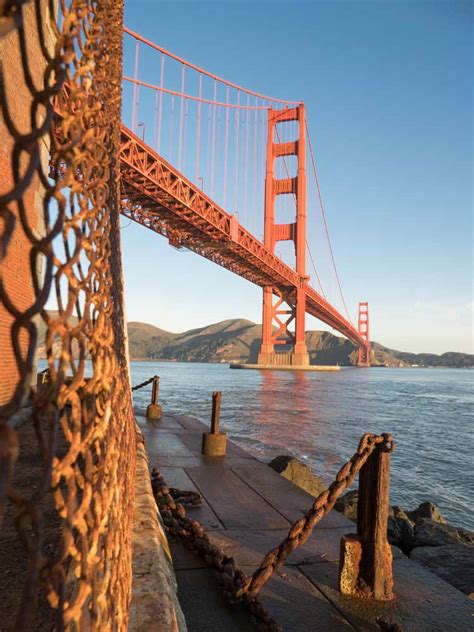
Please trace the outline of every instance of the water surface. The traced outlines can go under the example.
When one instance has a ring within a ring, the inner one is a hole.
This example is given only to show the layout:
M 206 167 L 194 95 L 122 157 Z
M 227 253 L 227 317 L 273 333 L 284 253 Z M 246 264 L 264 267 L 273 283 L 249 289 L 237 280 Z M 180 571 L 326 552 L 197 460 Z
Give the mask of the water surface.
M 474 371 L 459 369 L 344 369 L 339 372 L 320 373 L 230 370 L 226 364 L 132 362 L 132 383 L 137 384 L 153 374 L 160 375 L 160 400 L 167 411 L 195 416 L 208 424 L 210 417 L 212 390 L 223 391 L 221 426 L 234 441 L 263 461 L 268 461 L 278 454 L 291 454 L 306 461 L 319 476 L 329 483 L 340 465 L 351 456 L 363 432 L 392 432 L 397 444 L 392 463 L 391 502 L 410 509 L 425 500 L 433 501 L 451 523 L 474 529 L 474 516 L 471 505 L 474 498 L 474 464 L 472 439 L 474 392 Z M 135 392 L 135 403 L 143 405 L 149 402 L 150 388 Z

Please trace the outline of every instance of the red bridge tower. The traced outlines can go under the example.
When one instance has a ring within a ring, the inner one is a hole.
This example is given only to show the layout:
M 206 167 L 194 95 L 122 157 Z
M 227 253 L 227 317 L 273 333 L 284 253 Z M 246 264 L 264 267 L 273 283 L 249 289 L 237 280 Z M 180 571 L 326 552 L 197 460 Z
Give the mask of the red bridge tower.
M 304 103 L 294 108 L 281 110 L 269 109 L 267 145 L 265 192 L 265 217 L 264 240 L 265 246 L 274 254 L 276 242 L 281 241 L 293 241 L 296 255 L 296 271 L 300 277 L 297 289 L 271 286 L 263 288 L 263 309 L 262 342 L 258 364 L 309 365 L 309 357 L 306 346 L 305 332 L 306 294 L 304 287 L 309 277 L 306 273 L 306 183 L 305 112 Z M 276 196 L 284 194 L 294 194 L 296 199 L 296 220 L 292 223 L 275 224 L 275 206 Z M 275 179 L 275 161 L 278 157 L 297 156 L 297 176 L 280 179 Z M 275 142 L 276 124 L 298 120 L 298 139 L 288 142 Z M 286 345 L 293 344 L 292 353 L 276 353 L 275 345 Z M 294 333 L 288 328 L 295 319 L 295 329 Z
M 371 354 L 369 332 L 369 311 L 368 302 L 359 302 L 358 319 L 358 330 L 360 335 L 366 342 L 366 347 L 359 347 L 358 356 L 358 366 L 363 367 L 369 367 L 370 365 Z

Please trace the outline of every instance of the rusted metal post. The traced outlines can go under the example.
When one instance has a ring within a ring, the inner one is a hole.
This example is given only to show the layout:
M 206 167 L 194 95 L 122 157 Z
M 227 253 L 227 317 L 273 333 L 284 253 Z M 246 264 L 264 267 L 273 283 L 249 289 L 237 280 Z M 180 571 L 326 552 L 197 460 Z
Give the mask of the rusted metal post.
M 389 506 L 390 460 L 392 447 L 391 440 L 377 445 L 375 449 L 359 472 L 359 484 L 357 534 L 344 535 L 341 541 L 339 580 L 339 588 L 342 593 L 367 598 L 373 598 L 377 600 L 393 600 L 392 551 L 387 539 L 387 529 Z
M 151 403 L 153 404 L 157 404 L 158 402 L 159 390 L 159 376 L 154 376 L 152 384 L 152 394 Z
M 212 406 L 211 429 L 211 434 L 218 434 L 219 432 L 220 414 L 222 393 L 217 391 L 213 392 L 212 399 Z
M 152 393 L 151 402 L 147 408 L 147 412 L 146 413 L 147 419 L 155 421 L 156 420 L 160 420 L 162 415 L 162 406 L 158 403 L 159 391 L 159 376 L 154 376 L 152 384 Z
M 225 433 L 219 433 L 219 428 L 220 416 L 222 393 L 217 391 L 213 392 L 212 399 L 211 433 L 203 433 L 202 442 L 202 454 L 207 456 L 220 457 L 225 456 L 226 452 L 226 444 L 227 438 Z

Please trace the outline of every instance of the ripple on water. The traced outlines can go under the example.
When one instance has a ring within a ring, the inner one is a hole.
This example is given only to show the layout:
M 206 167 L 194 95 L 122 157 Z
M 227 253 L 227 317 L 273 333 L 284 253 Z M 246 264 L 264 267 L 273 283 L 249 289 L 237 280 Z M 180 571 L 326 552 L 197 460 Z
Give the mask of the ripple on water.
M 472 475 L 474 468 L 471 440 L 474 396 L 474 372 L 469 370 L 433 369 L 347 369 L 336 373 L 302 373 L 243 371 L 232 371 L 225 365 L 135 362 L 132 366 L 132 382 L 137 383 L 156 373 L 160 375 L 160 395 L 164 407 L 175 412 L 195 416 L 206 422 L 210 419 L 212 390 L 223 390 L 221 426 L 236 442 L 259 458 L 267 461 L 280 453 L 288 453 L 304 459 L 323 480 L 329 481 L 343 461 L 351 456 L 363 431 L 392 432 L 397 444 L 392 463 L 391 502 L 410 508 L 426 499 L 435 502 L 450 522 L 469 528 L 474 528 L 474 518 L 471 508 L 474 486 Z M 149 400 L 149 392 L 137 391 L 136 402 L 144 406 Z

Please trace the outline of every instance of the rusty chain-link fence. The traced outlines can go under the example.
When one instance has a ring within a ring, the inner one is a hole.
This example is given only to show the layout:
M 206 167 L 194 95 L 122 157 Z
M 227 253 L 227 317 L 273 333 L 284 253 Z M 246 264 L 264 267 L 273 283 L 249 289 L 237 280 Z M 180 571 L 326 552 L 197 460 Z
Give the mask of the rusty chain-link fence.
M 118 157 L 121 97 L 123 1 L 119 0 L 1 0 L 0 5 L 0 267 L 0 352 L 2 359 L 0 414 L 0 482 L 2 629 L 53 629 L 126 630 L 131 587 L 131 529 L 135 459 L 135 436 L 123 321 L 119 223 L 119 172 Z M 32 386 L 38 344 L 49 369 L 50 379 L 36 394 Z M 18 411 L 31 398 L 32 408 L 18 422 Z

